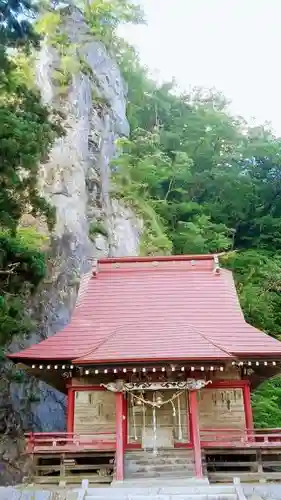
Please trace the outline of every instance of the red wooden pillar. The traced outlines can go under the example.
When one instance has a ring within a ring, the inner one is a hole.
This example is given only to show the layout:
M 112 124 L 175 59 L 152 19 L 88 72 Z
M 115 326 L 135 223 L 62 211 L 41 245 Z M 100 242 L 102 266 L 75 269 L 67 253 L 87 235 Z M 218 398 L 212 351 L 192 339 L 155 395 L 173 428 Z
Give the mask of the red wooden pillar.
M 246 429 L 252 431 L 254 426 L 253 423 L 253 416 L 251 403 L 250 384 L 251 383 L 248 383 L 243 386 L 243 397 L 244 405 L 245 419 Z
M 124 460 L 125 438 L 125 430 L 126 428 L 124 424 L 124 400 L 122 392 L 117 392 L 116 395 L 116 480 L 121 482 L 124 478 Z
M 67 423 L 66 427 L 67 429 L 67 433 L 73 433 L 74 427 L 74 412 L 75 392 L 73 388 L 69 386 L 68 390 L 67 401 Z
M 124 442 L 124 454 L 128 443 L 128 421 L 127 417 L 128 411 L 128 404 L 126 395 L 123 394 L 123 424 Z
M 193 446 L 195 467 L 195 471 L 196 477 L 201 478 L 203 477 L 202 459 L 201 450 L 200 438 L 199 421 L 198 404 L 197 395 L 197 391 L 189 391 L 189 404 L 191 432 L 191 441 Z

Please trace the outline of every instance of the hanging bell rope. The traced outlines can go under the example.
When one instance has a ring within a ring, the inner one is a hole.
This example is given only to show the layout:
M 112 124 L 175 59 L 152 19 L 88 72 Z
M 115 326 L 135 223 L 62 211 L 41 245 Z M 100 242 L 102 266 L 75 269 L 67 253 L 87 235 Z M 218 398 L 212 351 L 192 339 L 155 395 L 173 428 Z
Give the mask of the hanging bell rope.
M 156 406 L 156 396 L 154 392 L 153 394 L 153 399 L 155 404 L 153 406 L 153 433 L 154 437 L 153 442 L 153 452 L 156 456 L 157 454 L 157 428 L 156 411 L 156 407 L 160 407 L 158 406 Z
M 180 395 L 177 400 L 178 406 L 178 435 L 179 441 L 182 441 L 183 435 L 182 436 L 182 431 L 181 414 L 181 410 L 180 399 Z
M 132 392 L 130 392 L 131 396 L 136 400 L 138 400 L 142 402 L 144 404 L 146 404 L 152 407 L 159 408 L 164 405 L 170 403 L 172 404 L 174 400 L 182 395 L 185 391 L 180 391 L 182 392 L 175 393 L 172 397 L 167 400 L 165 400 L 160 403 L 158 399 L 158 401 L 151 401 L 147 399 L 145 399 L 141 396 L 138 396 Z M 175 409 L 174 405 L 173 404 L 173 409 Z
M 136 441 L 138 440 L 136 426 L 136 421 L 135 414 L 133 409 L 134 405 L 133 403 L 134 403 L 133 395 L 131 393 L 131 402 L 132 412 L 133 424 L 134 436 L 134 440 Z

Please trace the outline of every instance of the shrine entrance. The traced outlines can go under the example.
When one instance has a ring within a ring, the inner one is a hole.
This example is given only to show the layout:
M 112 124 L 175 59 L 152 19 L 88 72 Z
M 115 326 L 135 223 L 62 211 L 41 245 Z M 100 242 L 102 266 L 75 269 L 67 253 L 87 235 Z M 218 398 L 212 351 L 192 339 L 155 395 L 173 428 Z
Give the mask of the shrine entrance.
M 193 403 L 189 409 L 190 396 L 192 392 L 196 396 L 197 391 L 208 385 L 210 381 L 191 378 L 179 381 L 147 381 L 127 382 L 121 379 L 115 381 L 108 384 L 102 384 L 107 390 L 122 393 L 122 400 L 126 399 L 127 414 L 124 419 L 127 420 L 126 429 L 126 435 L 123 436 L 124 442 L 123 446 L 145 449 L 153 449 L 154 453 L 157 454 L 157 449 L 166 448 L 188 447 L 191 443 L 194 445 L 194 440 L 198 441 L 197 430 L 197 399 L 192 398 Z M 194 431 L 197 435 L 194 437 Z
M 181 381 L 149 381 L 127 382 L 121 379 L 116 380 L 107 384 L 100 384 L 106 389 L 116 393 L 116 480 L 124 480 L 124 450 L 130 448 L 138 448 L 145 451 L 150 449 L 157 457 L 159 449 L 172 450 L 177 447 L 188 448 L 191 443 L 194 457 L 194 474 L 201 478 L 203 473 L 198 418 L 198 406 L 197 395 L 199 390 L 207 386 L 211 381 L 189 378 Z M 125 405 L 128 413 L 124 414 Z
M 127 441 L 129 445 L 134 445 L 144 449 L 152 449 L 156 452 L 159 448 L 173 448 L 188 445 L 190 441 L 188 398 L 188 393 L 186 389 L 180 390 L 172 390 L 159 390 L 133 391 L 127 394 L 127 408 L 128 430 Z

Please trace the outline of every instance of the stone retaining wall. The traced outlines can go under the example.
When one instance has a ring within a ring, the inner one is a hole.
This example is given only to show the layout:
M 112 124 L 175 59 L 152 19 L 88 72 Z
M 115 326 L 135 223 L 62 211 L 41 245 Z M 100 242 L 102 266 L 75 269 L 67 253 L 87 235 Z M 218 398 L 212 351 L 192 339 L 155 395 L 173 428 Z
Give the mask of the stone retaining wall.
M 71 490 L 67 489 L 61 490 L 58 489 L 54 490 L 41 490 L 29 488 L 24 488 L 4 487 L 0 487 L 0 500 L 79 500 L 79 494 L 80 490 L 76 489 Z
M 248 500 L 266 500 L 268 499 L 281 500 L 281 484 L 277 483 L 257 484 L 244 484 L 242 485 L 244 493 Z

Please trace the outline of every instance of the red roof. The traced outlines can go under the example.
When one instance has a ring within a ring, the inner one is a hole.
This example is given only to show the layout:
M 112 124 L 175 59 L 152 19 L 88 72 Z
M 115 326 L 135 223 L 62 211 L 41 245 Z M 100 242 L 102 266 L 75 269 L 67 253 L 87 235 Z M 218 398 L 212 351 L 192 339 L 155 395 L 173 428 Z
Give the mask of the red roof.
M 241 310 L 231 272 L 224 269 L 214 272 L 214 256 L 182 256 L 105 259 L 99 261 L 97 273 L 88 279 L 88 285 L 83 284 L 81 294 L 69 324 L 58 334 L 9 357 L 20 360 L 67 360 L 78 364 L 172 360 L 225 360 L 237 357 L 248 357 L 281 356 L 281 343 L 246 323 Z

